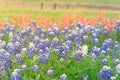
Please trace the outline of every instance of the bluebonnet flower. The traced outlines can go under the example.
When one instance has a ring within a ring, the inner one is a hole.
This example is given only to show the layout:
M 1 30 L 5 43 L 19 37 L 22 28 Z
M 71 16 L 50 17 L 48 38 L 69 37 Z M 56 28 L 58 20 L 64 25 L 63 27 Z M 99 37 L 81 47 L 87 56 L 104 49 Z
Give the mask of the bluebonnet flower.
M 16 54 L 16 59 L 19 64 L 23 64 L 23 58 L 21 54 Z
M 119 53 L 119 51 L 117 50 L 113 52 L 113 58 L 117 58 Z
M 116 44 L 115 47 L 116 50 L 120 50 L 120 45 L 118 44 Z
M 12 74 L 10 78 L 10 80 L 22 80 L 22 76 L 21 71 L 20 69 L 15 69 L 13 73 L 12 71 Z
M 120 60 L 119 59 L 115 59 L 114 63 L 113 64 L 114 66 L 118 66 L 116 65 L 120 64 Z
M 35 52 L 36 54 L 36 49 L 33 43 L 30 43 L 28 49 L 27 53 L 29 58 L 33 59 Z
M 108 65 L 108 60 L 107 59 L 103 59 L 102 62 L 103 65 Z
M 62 74 L 60 77 L 60 80 L 68 80 L 67 77 L 67 75 L 66 74 Z
M 43 55 L 44 53 L 43 49 L 40 49 L 38 52 L 39 55 Z
M 52 29 L 55 35 L 58 36 L 60 33 L 59 29 L 57 27 L 53 27 Z
M 6 42 L 1 40 L 0 41 L 0 49 L 5 48 L 6 48 Z
M 119 63 L 116 67 L 116 70 L 119 75 L 120 73 L 120 65 Z
M 42 55 L 39 60 L 38 62 L 39 64 L 43 63 L 47 63 L 49 61 L 50 55 L 51 54 L 47 54 L 47 53 L 43 55 Z
M 107 35 L 109 35 L 107 30 L 104 30 L 104 36 L 107 37 L 109 36 Z
M 98 76 L 98 80 L 102 79 L 105 80 L 110 80 L 110 79 L 113 75 L 113 71 L 110 67 L 106 66 L 105 65 L 101 71 L 100 71 Z
M 38 65 L 34 65 L 33 68 L 34 73 L 35 72 L 39 72 L 40 70 Z
M 27 53 L 27 48 L 22 48 L 21 51 L 21 53 Z
M 99 42 L 98 38 L 95 38 L 94 40 L 93 38 L 94 44 L 96 47 L 99 43 Z
M 97 58 L 95 54 L 96 53 L 91 53 L 90 58 L 93 60 L 97 59 Z
M 89 41 L 88 36 L 83 36 L 83 41 L 86 43 L 90 42 Z
M 47 75 L 52 76 L 54 76 L 54 71 L 52 70 L 48 70 L 47 73 Z
M 48 38 L 46 38 L 45 41 L 45 46 L 49 48 L 50 46 L 50 42 Z
M 104 55 L 108 53 L 104 50 L 101 50 L 101 54 L 105 54 Z
M 81 30 L 84 26 L 84 25 L 79 22 L 77 25 Z
M 59 42 L 58 38 L 54 38 L 51 44 L 51 48 L 57 48 L 59 44 Z
M 54 49 L 54 53 L 56 54 L 59 54 L 59 49 Z
M 14 44 L 12 43 L 8 43 L 7 45 L 7 49 L 10 54 L 14 54 L 15 56 L 16 52 L 16 48 Z
M 81 54 L 81 51 L 77 51 L 74 58 L 75 58 L 76 61 L 81 61 L 82 60 L 84 56 L 82 52 Z
M 100 52 L 100 48 L 98 48 L 95 46 L 94 46 L 91 51 L 91 54 L 95 54 L 95 56 L 93 57 L 99 58 Z
M 37 36 L 35 36 L 34 39 L 34 43 L 37 44 L 39 43 L 39 39 L 41 39 Z
M 102 50 L 110 49 L 109 50 L 111 49 L 107 47 L 106 44 L 107 43 L 103 43 L 101 47 L 101 51 Z
M 6 35 L 7 34 L 1 33 L 0 35 L 0 39 L 3 40 L 5 39 Z
M 21 51 L 21 44 L 19 42 L 15 42 L 15 46 L 14 44 L 17 54 L 18 53 Z
M 25 71 L 29 69 L 28 68 L 26 65 L 22 65 L 21 68 L 24 72 Z
M 48 36 L 53 37 L 54 37 L 55 33 L 53 31 L 49 31 L 48 34 Z
M 35 28 L 37 25 L 36 21 L 34 20 L 33 19 L 32 24 Z
M 39 36 L 40 36 L 41 32 L 41 28 L 40 27 L 36 27 L 36 35 Z
M 114 41 L 113 40 L 109 38 L 109 39 L 105 41 L 107 42 L 105 42 L 107 47 L 112 48 L 114 45 Z
M 109 48 L 107 48 L 106 51 L 108 53 L 112 53 L 112 50 Z
M 115 28 L 117 33 L 120 33 L 120 21 L 117 21 L 116 24 Z
M 1 64 L 0 68 L 1 68 L 3 72 L 4 70 L 7 74 L 8 70 L 8 69 L 12 68 L 12 62 L 10 53 L 3 51 L 5 50 L 0 50 L 0 60 Z

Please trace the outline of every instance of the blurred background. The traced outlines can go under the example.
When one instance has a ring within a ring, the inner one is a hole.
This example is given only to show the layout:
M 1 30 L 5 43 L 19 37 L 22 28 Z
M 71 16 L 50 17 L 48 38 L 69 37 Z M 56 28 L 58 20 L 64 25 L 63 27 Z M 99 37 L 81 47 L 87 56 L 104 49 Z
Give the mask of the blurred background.
M 15 8 L 19 8 L 26 9 L 24 8 L 31 9 L 77 9 L 82 8 L 95 9 L 102 10 L 100 9 L 105 9 L 109 10 L 107 9 L 114 10 L 120 10 L 120 6 L 119 3 L 120 5 L 120 0 L 0 0 L 0 7 L 4 7 Z
M 32 21 L 30 20 L 34 20 L 38 22 L 43 24 L 43 27 L 45 24 L 49 24 L 50 25 L 56 23 L 60 24 L 61 22 L 68 21 L 68 23 L 73 23 L 77 21 L 78 19 L 82 19 L 79 21 L 92 21 L 89 23 L 92 23 L 98 16 L 100 12 L 104 15 L 99 15 L 107 18 L 105 19 L 112 20 L 116 20 L 120 19 L 119 15 L 120 13 L 120 0 L 0 0 L 0 26 L 4 25 L 4 22 L 3 22 L 7 17 L 10 23 L 11 21 L 14 25 L 16 22 L 21 23 L 29 24 L 27 23 Z M 65 25 L 67 24 L 66 22 Z M 41 19 L 42 17 L 42 21 Z M 44 17 L 44 21 L 43 19 Z M 83 20 L 84 19 L 86 20 Z M 91 19 L 93 20 L 90 20 Z

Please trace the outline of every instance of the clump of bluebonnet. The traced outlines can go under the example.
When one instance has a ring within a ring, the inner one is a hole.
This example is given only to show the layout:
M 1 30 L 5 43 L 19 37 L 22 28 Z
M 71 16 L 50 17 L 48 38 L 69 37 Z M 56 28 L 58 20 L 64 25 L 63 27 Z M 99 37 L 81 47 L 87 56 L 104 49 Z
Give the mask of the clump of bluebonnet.
M 40 57 L 38 61 L 39 64 L 43 63 L 47 63 L 49 60 L 50 56 L 51 55 L 47 53 L 41 56 Z
M 60 80 L 68 80 L 67 77 L 67 75 L 66 74 L 62 74 L 60 77 Z
M 114 66 L 118 66 L 116 65 L 120 64 L 120 60 L 119 59 L 115 59 L 114 63 L 113 64 Z
M 102 67 L 104 68 L 99 72 L 98 78 L 101 79 L 106 80 L 110 80 L 110 79 L 113 75 L 113 71 L 110 67 L 106 66 Z
M 21 69 L 15 69 L 13 73 L 12 71 L 12 74 L 10 78 L 10 80 L 22 80 L 22 78 Z
M 54 76 L 54 71 L 52 70 L 48 70 L 47 73 L 48 76 Z

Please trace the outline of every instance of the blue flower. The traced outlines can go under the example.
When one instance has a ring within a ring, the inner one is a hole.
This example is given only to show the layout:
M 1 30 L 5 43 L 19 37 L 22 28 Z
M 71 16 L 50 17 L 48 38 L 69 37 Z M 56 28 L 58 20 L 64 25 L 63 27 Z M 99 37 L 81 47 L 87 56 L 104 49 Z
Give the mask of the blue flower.
M 16 54 L 16 59 L 19 64 L 23 64 L 23 59 L 22 55 L 18 54 Z
M 108 60 L 107 59 L 103 59 L 102 62 L 103 65 L 108 65 Z
M 114 63 L 113 64 L 114 66 L 118 66 L 116 65 L 120 64 L 120 60 L 119 59 L 115 59 Z
M 22 80 L 22 76 L 21 71 L 20 69 L 15 69 L 13 73 L 12 71 L 12 74 L 10 78 L 10 80 Z
M 119 75 L 120 73 L 120 65 L 119 63 L 116 67 L 116 70 Z
M 60 76 L 60 80 L 67 80 L 67 75 L 65 74 L 63 74 Z
M 101 71 L 100 71 L 98 76 L 99 80 L 101 79 L 106 80 L 110 80 L 110 79 L 113 75 L 113 71 L 110 67 L 106 66 L 105 65 Z
M 54 71 L 52 70 L 48 70 L 47 73 L 47 75 L 52 76 L 54 76 Z
M 47 53 L 43 55 L 42 55 L 39 60 L 38 62 L 39 64 L 43 63 L 47 63 L 49 61 L 50 55 L 51 54 L 47 54 Z
M 35 72 L 39 72 L 40 70 L 38 65 L 34 65 L 33 68 L 34 73 Z

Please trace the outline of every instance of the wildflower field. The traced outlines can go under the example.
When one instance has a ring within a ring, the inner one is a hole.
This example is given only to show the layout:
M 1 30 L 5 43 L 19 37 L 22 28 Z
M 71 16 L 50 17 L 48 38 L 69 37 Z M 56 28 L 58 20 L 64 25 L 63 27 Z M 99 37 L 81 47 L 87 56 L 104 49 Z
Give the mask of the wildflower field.
M 0 80 L 120 80 L 120 25 L 119 16 L 120 12 L 110 11 L 106 11 L 86 10 L 83 9 L 79 10 L 53 10 L 55 11 L 49 10 L 26 10 L 18 9 L 4 8 L 0 8 L 0 64 Z

